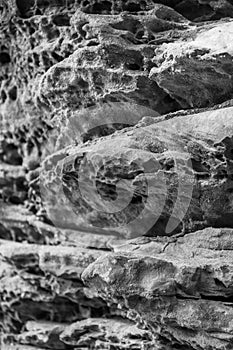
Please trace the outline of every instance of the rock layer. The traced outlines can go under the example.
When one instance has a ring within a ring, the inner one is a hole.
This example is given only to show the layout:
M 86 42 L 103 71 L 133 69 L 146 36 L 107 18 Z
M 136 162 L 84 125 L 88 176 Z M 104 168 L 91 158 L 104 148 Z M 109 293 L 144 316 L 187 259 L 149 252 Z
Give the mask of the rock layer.
M 152 240 L 148 238 L 119 246 L 115 248 L 116 252 L 100 258 L 86 269 L 83 275 L 84 282 L 97 289 L 101 296 L 108 300 L 112 300 L 135 312 L 152 327 L 159 336 L 159 339 L 167 344 L 173 343 L 174 349 L 178 349 L 182 344 L 186 344 L 186 349 L 231 349 L 232 345 L 232 240 L 232 229 L 216 229 L 210 228 L 177 238 L 164 238 Z
M 229 107 L 185 116 L 179 116 L 143 127 L 138 127 L 120 132 L 112 136 L 103 138 L 97 141 L 79 146 L 67 148 L 65 152 L 50 158 L 44 166 L 45 170 L 41 180 L 45 186 L 46 200 L 48 197 L 48 210 L 57 225 L 63 225 L 61 214 L 64 209 L 76 212 L 76 216 L 69 215 L 69 222 L 94 232 L 102 228 L 102 232 L 111 232 L 128 237 L 133 237 L 144 234 L 157 236 L 176 233 L 182 231 L 189 232 L 205 226 L 222 227 L 232 227 L 232 151 L 232 107 Z M 52 207 L 58 192 L 60 198 L 64 197 L 64 201 L 57 208 Z

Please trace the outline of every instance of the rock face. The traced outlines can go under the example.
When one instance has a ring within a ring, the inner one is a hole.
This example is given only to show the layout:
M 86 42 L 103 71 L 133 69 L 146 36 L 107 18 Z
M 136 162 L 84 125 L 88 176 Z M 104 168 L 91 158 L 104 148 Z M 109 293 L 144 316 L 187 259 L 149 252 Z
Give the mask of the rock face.
M 42 179 L 45 184 L 46 194 L 50 191 L 51 195 L 49 199 L 51 207 L 58 193 L 62 193 L 69 200 L 67 204 L 77 214 L 74 218 L 74 224 L 82 226 L 90 230 L 103 228 L 103 232 L 107 230 L 129 237 L 139 236 L 143 234 L 156 236 L 176 233 L 182 231 L 189 232 L 205 226 L 222 227 L 233 227 L 232 188 L 232 137 L 233 133 L 232 116 L 233 108 L 229 107 L 185 116 L 179 116 L 147 126 L 124 130 L 108 137 L 102 138 L 95 142 L 74 147 L 67 148 L 60 158 L 65 157 L 51 168 L 45 163 L 45 175 Z M 50 208 L 58 225 L 62 223 L 60 217 L 63 207 Z M 52 163 L 51 157 L 47 162 Z
M 232 229 L 216 229 L 210 228 L 176 239 L 169 238 L 158 240 L 145 239 L 141 241 L 135 241 L 118 247 L 115 252 L 98 260 L 87 268 L 83 275 L 84 282 L 88 282 L 90 286 L 97 289 L 105 299 L 117 301 L 125 308 L 132 310 L 142 317 L 149 325 L 155 329 L 159 340 L 166 345 L 170 345 L 172 349 L 178 349 L 182 344 L 186 344 L 187 349 L 203 349 L 207 348 L 214 349 L 231 349 L 232 345 L 232 268 L 231 263 L 232 259 L 231 244 Z
M 233 2 L 225 0 L 108 1 L 98 0 L 86 1 L 0 0 L 0 302 L 0 343 L 3 350 L 61 349 L 126 350 L 229 350 L 233 349 L 233 138 Z

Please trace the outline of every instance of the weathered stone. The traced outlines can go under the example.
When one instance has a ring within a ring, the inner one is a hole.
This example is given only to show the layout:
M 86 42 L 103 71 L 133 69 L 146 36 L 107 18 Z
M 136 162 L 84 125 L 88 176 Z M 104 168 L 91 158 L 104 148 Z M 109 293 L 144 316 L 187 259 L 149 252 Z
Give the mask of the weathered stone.
M 177 100 L 183 108 L 191 107 L 202 107 L 209 104 L 218 103 L 223 99 L 227 99 L 231 96 L 232 90 L 232 75 L 233 71 L 232 62 L 232 54 L 233 22 L 223 22 L 217 26 L 209 24 L 209 28 L 205 26 L 205 32 L 199 28 L 192 41 L 186 39 L 182 41 L 179 40 L 175 42 L 162 44 L 160 48 L 156 49 L 153 61 L 157 66 L 152 68 L 150 72 L 150 77 L 156 81 L 160 87 L 169 92 L 171 97 Z M 227 33 L 227 37 L 222 35 L 222 33 Z
M 68 0 L 0 0 L 0 324 L 1 350 L 75 349 L 96 350 L 205 350 L 233 350 L 232 281 L 232 142 L 233 132 L 232 121 L 233 95 L 232 76 L 233 2 L 229 0 L 84 0 L 80 1 Z
M 17 345 L 17 343 L 27 345 L 27 344 L 39 347 L 50 349 L 66 349 L 66 345 L 59 340 L 59 334 L 65 329 L 65 325 L 47 322 L 48 323 L 34 322 L 26 322 L 26 331 L 19 335 L 8 335 L 3 338 L 3 343 L 7 344 L 14 341 Z
M 5 350 L 44 350 L 44 348 L 41 348 L 33 346 L 28 346 L 16 344 L 13 345 L 13 344 L 10 345 L 2 344 L 2 349 Z
M 232 294 L 233 290 L 232 279 L 232 229 L 217 229 L 209 228 L 176 239 L 165 237 L 153 240 L 135 241 L 117 248 L 117 252 L 99 259 L 85 270 L 83 277 L 85 283 L 98 290 L 99 294 L 105 299 L 119 303 L 124 307 L 135 312 L 153 328 L 156 334 L 160 334 L 162 338 L 177 345 L 187 344 L 187 349 L 230 349 L 233 335 L 232 322 Z
M 127 237 L 133 237 L 145 234 L 154 235 L 167 235 L 183 231 L 188 232 L 207 226 L 222 227 L 232 227 L 232 159 L 231 152 L 233 131 L 232 126 L 232 107 L 213 110 L 191 115 L 179 116 L 143 127 L 139 127 L 122 131 L 110 136 L 76 147 L 71 147 L 47 160 L 44 166 L 45 171 L 41 179 L 44 189 L 44 201 L 51 219 L 58 226 L 66 225 L 61 213 L 66 213 L 65 218 L 69 217 L 69 224 L 96 233 L 116 234 Z M 59 192 L 60 204 L 55 208 L 53 204 Z
M 152 341 L 150 332 L 139 328 L 132 322 L 119 317 L 115 319 L 93 318 L 74 323 L 70 325 L 47 322 L 26 322 L 26 331 L 19 335 L 10 334 L 3 337 L 3 343 L 6 347 L 9 342 L 17 344 L 32 344 L 37 347 L 41 346 L 50 349 L 72 349 L 76 348 L 89 349 L 108 349 L 111 347 L 115 347 L 118 349 L 132 349 L 139 350 L 143 349 L 150 350 L 154 349 L 155 343 Z
M 112 347 L 116 347 L 119 349 L 154 349 L 155 344 L 152 340 L 151 334 L 146 330 L 140 329 L 132 322 L 120 318 L 116 319 L 94 319 L 94 318 L 75 323 L 68 327 L 61 333 L 60 338 L 67 345 L 97 349 L 98 347 L 102 349 L 108 349 Z
M 40 220 L 40 218 L 32 213 L 24 207 L 19 205 L 11 205 L 1 203 L 2 207 L 0 209 L 0 238 L 2 239 L 20 242 L 26 241 L 30 243 L 45 244 L 54 245 L 61 244 L 65 246 L 73 246 L 104 250 L 109 250 L 108 242 L 114 238 L 114 236 L 108 236 L 97 234 L 97 235 L 85 232 L 75 230 L 58 228 L 50 225 Z
M 65 320 L 69 322 L 89 317 L 93 315 L 101 315 L 108 312 L 108 308 L 105 302 L 100 299 L 95 293 L 84 286 L 80 278 L 82 271 L 102 253 L 100 251 L 68 247 L 50 246 L 17 243 L 9 242 L 2 240 L 0 245 L 1 267 L 0 289 L 1 301 L 1 307 L 3 311 L 3 320 L 4 328 L 8 331 L 16 330 L 20 329 L 25 321 L 30 320 L 32 313 L 35 320 L 42 320 L 60 322 Z

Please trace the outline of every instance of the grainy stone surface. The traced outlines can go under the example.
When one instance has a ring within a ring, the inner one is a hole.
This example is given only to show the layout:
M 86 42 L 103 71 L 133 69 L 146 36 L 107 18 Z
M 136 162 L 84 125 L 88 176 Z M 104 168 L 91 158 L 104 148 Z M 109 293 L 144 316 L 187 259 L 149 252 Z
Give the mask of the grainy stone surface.
M 0 0 L 0 347 L 4 350 L 80 349 L 101 350 L 233 350 L 233 344 L 233 218 L 233 124 L 232 120 L 233 104 L 233 0 L 111 0 L 37 0 Z
M 217 229 L 209 228 L 176 239 L 163 237 L 160 241 L 147 239 L 132 242 L 116 248 L 116 252 L 99 259 L 87 268 L 83 275 L 84 282 L 89 282 L 90 286 L 97 289 L 101 296 L 107 299 L 117 301 L 124 307 L 135 312 L 141 317 L 159 333 L 162 339 L 166 338 L 178 345 L 187 344 L 187 348 L 193 349 L 206 348 L 230 349 L 232 345 L 232 253 L 232 229 Z
M 101 230 L 106 233 L 106 228 L 122 236 L 133 237 L 143 233 L 156 236 L 176 233 L 180 231 L 189 232 L 205 226 L 219 227 L 223 226 L 232 227 L 232 156 L 231 152 L 233 131 L 232 116 L 232 107 L 228 107 L 185 116 L 180 116 L 146 126 L 121 131 L 115 134 L 81 146 L 67 148 L 65 153 L 60 152 L 60 160 L 51 167 L 53 159 L 49 158 L 48 163 L 44 165 L 43 181 L 46 193 L 50 192 L 47 208 L 57 225 L 64 225 L 61 213 L 68 197 L 69 201 L 66 205 L 67 210 L 74 211 L 79 215 L 73 215 L 74 225 L 95 231 Z M 189 208 L 179 224 L 166 233 L 166 229 L 169 219 L 176 221 L 183 209 L 189 203 Z M 53 204 L 58 192 L 65 200 L 54 208 Z M 120 198 L 117 211 L 113 212 L 117 206 L 114 200 L 116 184 Z M 135 220 L 142 212 L 143 220 Z M 99 204 L 100 193 L 104 200 Z M 96 181 L 97 191 L 92 191 Z M 193 197 L 187 204 L 187 196 Z M 180 198 L 177 201 L 177 191 Z M 73 218 L 69 215 L 70 223 Z M 186 189 L 192 185 L 192 189 Z

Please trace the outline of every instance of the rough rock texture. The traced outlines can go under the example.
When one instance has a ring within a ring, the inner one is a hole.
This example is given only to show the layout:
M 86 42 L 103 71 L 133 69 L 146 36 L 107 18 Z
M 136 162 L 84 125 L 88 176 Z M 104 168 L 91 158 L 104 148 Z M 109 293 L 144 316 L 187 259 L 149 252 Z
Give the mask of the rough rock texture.
M 233 345 L 233 189 L 233 79 L 233 0 L 111 0 L 0 0 L 0 339 L 0 347 L 4 350 L 76 349 L 105 350 L 233 350 Z
M 208 228 L 177 239 L 171 238 L 163 238 L 159 240 L 144 239 L 126 244 L 116 248 L 114 253 L 107 255 L 88 267 L 83 275 L 84 282 L 89 282 L 104 298 L 118 302 L 125 308 L 132 310 L 145 320 L 154 330 L 157 334 L 159 339 L 167 345 L 173 343 L 174 348 L 180 349 L 182 344 L 186 344 L 186 349 L 231 349 L 233 344 L 232 323 L 232 229 L 218 229 Z
M 124 130 L 108 137 L 102 138 L 95 142 L 75 147 L 67 148 L 65 153 L 60 154 L 60 159 L 56 164 L 57 156 L 48 158 L 43 178 L 47 194 L 51 192 L 48 209 L 52 212 L 51 216 L 58 225 L 63 223 L 60 214 L 65 203 L 58 204 L 55 209 L 52 205 L 58 193 L 69 199 L 68 206 L 78 214 L 74 218 L 74 224 L 84 226 L 90 230 L 103 228 L 103 232 L 113 230 L 117 233 L 131 237 L 137 236 L 143 233 L 156 236 L 182 231 L 188 232 L 207 226 L 222 227 L 233 227 L 232 186 L 232 137 L 233 133 L 232 114 L 233 108 L 229 107 L 196 114 L 176 117 L 147 126 Z M 50 167 L 56 158 L 54 167 Z M 97 190 L 93 191 L 96 183 Z M 100 196 L 103 201 L 99 204 Z M 187 202 L 189 195 L 192 199 Z M 118 196 L 116 205 L 116 191 Z M 142 219 L 137 218 L 142 215 Z

